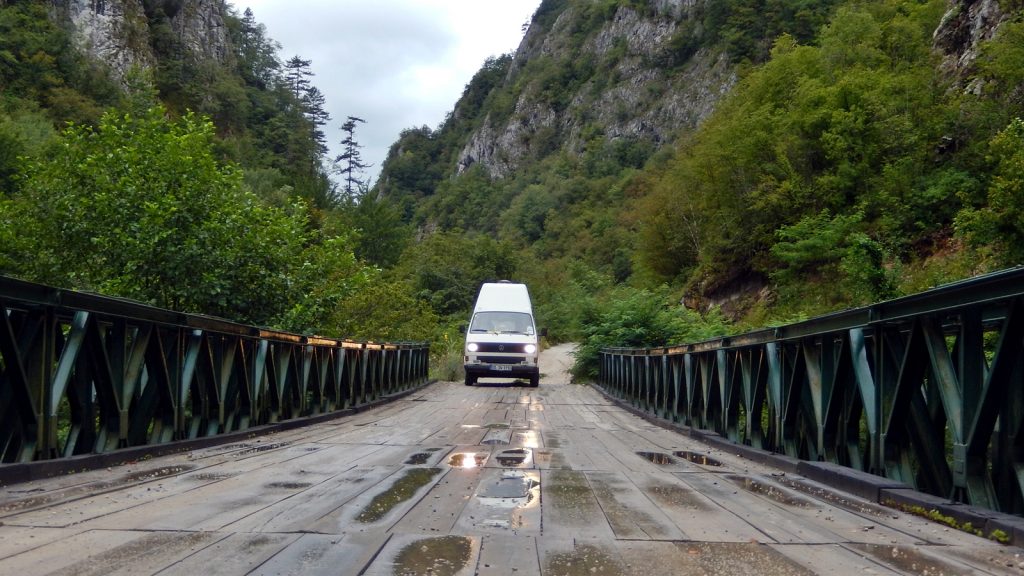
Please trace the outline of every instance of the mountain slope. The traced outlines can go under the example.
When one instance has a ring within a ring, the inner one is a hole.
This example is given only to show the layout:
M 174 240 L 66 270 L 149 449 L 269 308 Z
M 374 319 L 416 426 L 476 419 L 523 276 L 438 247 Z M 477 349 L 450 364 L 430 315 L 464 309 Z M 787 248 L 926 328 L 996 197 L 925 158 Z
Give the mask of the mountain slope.
M 893 295 L 935 278 L 951 278 L 999 265 L 1005 258 L 967 256 L 998 219 L 986 210 L 990 165 L 985 158 L 988 143 L 1020 109 L 1003 105 L 1014 93 L 1012 44 L 999 32 L 1019 23 L 1020 9 L 1005 11 L 994 1 L 921 2 L 623 1 L 590 2 L 561 0 L 542 2 L 518 51 L 485 64 L 441 128 L 410 130 L 396 143 L 383 168 L 377 194 L 402 206 L 404 214 L 425 233 L 439 229 L 492 235 L 521 250 L 523 275 L 569 282 L 568 263 L 575 262 L 616 282 L 651 285 L 668 281 L 697 307 L 729 303 L 734 317 L 766 306 L 820 311 Z M 931 255 L 957 255 L 931 269 Z M 973 214 L 986 223 L 967 227 Z

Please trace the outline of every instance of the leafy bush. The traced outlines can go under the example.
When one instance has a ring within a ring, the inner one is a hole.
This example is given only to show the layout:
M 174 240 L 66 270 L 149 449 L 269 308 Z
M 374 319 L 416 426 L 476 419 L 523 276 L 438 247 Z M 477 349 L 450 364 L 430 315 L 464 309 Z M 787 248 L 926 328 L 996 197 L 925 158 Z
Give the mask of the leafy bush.
M 1003 265 L 1014 265 L 1024 262 L 1024 120 L 1017 118 L 990 141 L 990 160 L 994 166 L 985 204 L 980 207 L 965 207 L 957 217 L 957 226 L 972 244 L 980 249 L 986 247 L 995 248 L 998 252 L 997 258 Z
M 716 309 L 704 316 L 671 301 L 667 287 L 654 290 L 620 287 L 610 292 L 607 300 L 596 304 L 583 319 L 583 340 L 575 353 L 576 361 L 571 373 L 577 378 L 596 378 L 599 367 L 601 349 L 616 347 L 635 348 L 653 347 L 694 342 L 725 334 L 730 331 L 729 325 Z
M 72 124 L 57 140 L 52 149 L 26 163 L 21 189 L 3 210 L 5 231 L 17 235 L 17 241 L 0 243 L 0 271 L 37 281 L 131 298 L 179 311 L 207 313 L 258 324 L 278 322 L 294 329 L 315 329 L 329 309 L 359 277 L 360 269 L 344 236 L 328 237 L 310 229 L 308 208 L 300 202 L 279 209 L 268 206 L 244 188 L 238 166 L 220 162 L 215 154 L 213 126 L 207 119 L 191 114 L 169 121 L 163 108 L 156 107 L 138 116 L 114 112 L 106 113 L 97 128 Z
M 481 284 L 505 279 L 512 279 L 515 269 L 515 252 L 510 246 L 485 236 L 472 236 L 451 232 L 432 234 L 420 243 L 412 246 L 404 253 L 394 272 L 397 278 L 409 281 L 415 296 L 429 303 L 434 312 L 440 316 L 457 315 L 467 317 Z

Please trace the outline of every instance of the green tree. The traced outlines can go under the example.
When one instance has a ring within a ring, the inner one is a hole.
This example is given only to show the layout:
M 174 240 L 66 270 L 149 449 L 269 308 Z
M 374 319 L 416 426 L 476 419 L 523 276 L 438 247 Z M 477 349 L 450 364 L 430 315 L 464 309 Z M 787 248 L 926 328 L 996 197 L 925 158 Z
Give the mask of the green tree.
M 68 128 L 50 151 L 28 163 L 22 189 L 7 210 L 27 240 L 20 247 L 32 253 L 12 255 L 6 246 L 8 271 L 34 280 L 132 298 L 178 310 L 213 314 L 264 324 L 281 315 L 310 285 L 324 277 L 304 279 L 300 273 L 305 261 L 318 261 L 308 255 L 311 246 L 324 245 L 309 235 L 307 210 L 301 204 L 284 210 L 268 207 L 241 186 L 241 172 L 233 165 L 219 162 L 214 153 L 213 124 L 190 113 L 175 121 L 168 120 L 159 106 L 140 116 L 109 112 L 97 128 L 75 125 Z
M 824 312 L 842 303 L 861 305 L 895 296 L 895 280 L 892 273 L 886 269 L 887 253 L 880 244 L 863 231 L 863 213 L 833 217 L 827 209 L 818 214 L 805 217 L 793 225 L 781 227 L 777 232 L 777 241 L 771 248 L 771 255 L 783 265 L 770 276 L 790 299 L 801 300 L 801 306 L 810 312 L 815 291 L 823 293 L 827 301 L 818 303 Z
M 409 282 L 416 296 L 430 303 L 431 308 L 440 316 L 468 314 L 481 284 L 506 279 L 511 280 L 516 268 L 514 251 L 510 246 L 483 235 L 469 235 L 456 231 L 435 233 L 406 250 L 395 269 L 396 276 Z
M 353 290 L 334 307 L 325 324 L 338 333 L 360 340 L 385 341 L 431 341 L 437 336 L 439 328 L 439 317 L 423 299 L 416 296 L 409 284 L 378 272 L 370 275 L 366 282 Z
M 575 353 L 576 361 L 572 371 L 576 377 L 595 378 L 599 367 L 600 351 L 605 348 L 616 347 L 639 348 L 694 342 L 727 334 L 731 328 L 718 311 L 714 310 L 704 316 L 673 302 L 666 287 L 650 290 L 621 286 L 612 291 L 604 301 L 596 302 L 585 314 L 583 320 L 583 340 Z
M 991 140 L 989 158 L 994 167 L 984 205 L 977 207 L 966 206 L 957 217 L 957 226 L 973 245 L 980 250 L 995 250 L 994 258 L 1002 265 L 1016 265 L 1024 263 L 1024 120 L 1015 117 L 1008 126 Z
M 360 151 L 362 147 L 355 138 L 355 130 L 358 124 L 365 123 L 364 119 L 349 115 L 341 128 L 345 136 L 341 141 L 342 151 L 334 160 L 336 174 L 342 175 L 344 184 L 343 190 L 345 198 L 349 200 L 357 199 L 367 187 L 369 183 L 365 181 L 360 177 L 364 169 L 371 166 L 363 162 Z

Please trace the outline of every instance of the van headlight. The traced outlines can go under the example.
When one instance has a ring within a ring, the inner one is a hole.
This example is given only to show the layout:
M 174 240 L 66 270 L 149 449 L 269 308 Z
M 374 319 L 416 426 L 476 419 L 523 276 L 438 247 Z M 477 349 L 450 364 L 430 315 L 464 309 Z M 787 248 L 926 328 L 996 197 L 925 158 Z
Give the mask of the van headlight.
M 528 354 L 533 354 L 537 349 L 536 345 L 532 344 L 526 344 L 524 348 L 524 352 Z
M 466 347 L 467 351 L 472 352 L 477 352 L 479 348 L 479 347 L 477 343 L 470 343 L 466 345 Z

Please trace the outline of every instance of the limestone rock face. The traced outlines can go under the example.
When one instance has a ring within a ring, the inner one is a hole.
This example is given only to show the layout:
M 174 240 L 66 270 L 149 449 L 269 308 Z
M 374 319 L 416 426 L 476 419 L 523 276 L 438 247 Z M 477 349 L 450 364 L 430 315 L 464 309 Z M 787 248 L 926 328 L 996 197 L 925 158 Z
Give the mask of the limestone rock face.
M 212 60 L 223 63 L 229 57 L 230 51 L 225 21 L 226 5 L 224 0 L 164 0 L 142 2 L 144 0 L 53 0 L 53 12 L 69 25 L 73 37 L 88 54 L 109 66 L 116 78 L 122 79 L 133 66 L 144 68 L 152 67 L 156 60 L 151 42 L 153 35 L 151 27 L 155 22 L 167 22 L 176 40 L 180 42 L 187 54 L 197 61 Z
M 140 0 L 69 0 L 65 3 L 55 2 L 58 11 L 63 4 L 75 39 L 88 54 L 109 66 L 117 78 L 122 78 L 133 65 L 144 68 L 154 65 L 154 57 L 150 48 L 147 19 Z
M 947 74 L 965 81 L 969 78 L 981 43 L 992 38 L 999 26 L 1007 19 L 997 0 L 950 0 L 948 9 L 933 36 L 935 49 L 943 55 L 942 70 Z
M 580 19 L 576 7 L 566 8 L 549 28 L 542 29 L 534 21 L 514 56 L 505 84 L 514 86 L 524 71 L 539 64 L 566 67 L 580 61 L 588 62 L 589 77 L 578 79 L 570 94 L 552 103 L 544 86 L 534 82 L 521 89 L 513 111 L 507 118 L 487 118 L 468 140 L 459 157 L 458 171 L 480 163 L 492 177 L 505 177 L 530 158 L 538 158 L 559 148 L 572 153 L 581 153 L 596 130 L 605 140 L 645 141 L 657 146 L 671 142 L 681 131 L 694 128 L 711 113 L 718 101 L 735 83 L 735 74 L 726 54 L 699 51 L 677 66 L 664 66 L 677 35 L 686 33 L 684 27 L 702 0 L 654 0 L 643 10 L 621 5 L 601 29 L 580 44 L 574 29 Z
M 199 59 L 214 60 L 221 63 L 225 62 L 229 56 L 227 29 L 224 22 L 225 0 L 186 0 L 179 11 L 171 18 L 172 27 L 188 51 Z

